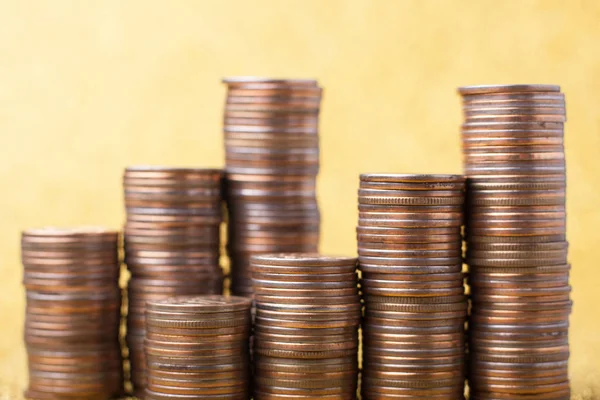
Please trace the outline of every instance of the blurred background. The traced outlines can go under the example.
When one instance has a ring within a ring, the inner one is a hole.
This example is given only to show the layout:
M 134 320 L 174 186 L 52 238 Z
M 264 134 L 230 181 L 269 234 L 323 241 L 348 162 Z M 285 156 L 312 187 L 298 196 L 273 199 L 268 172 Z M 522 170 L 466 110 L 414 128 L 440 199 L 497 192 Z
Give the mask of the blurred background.
M 600 399 L 600 269 L 598 265 L 600 233 L 600 2 L 593 0 L 554 1 L 550 0 L 340 0 L 168 1 L 151 0 L 53 1 L 7 0 L 0 2 L 0 121 L 2 144 L 0 155 L 0 328 L 0 399 L 18 398 L 27 381 L 25 352 L 22 339 L 24 301 L 19 254 L 20 230 L 43 225 L 100 224 L 119 229 L 124 219 L 121 183 L 123 167 L 134 164 L 159 164 L 177 166 L 221 166 L 223 162 L 221 120 L 225 91 L 220 78 L 231 75 L 317 78 L 325 90 L 321 123 L 322 165 L 319 181 L 319 195 L 323 216 L 321 251 L 354 255 L 358 175 L 363 172 L 434 173 L 461 173 L 459 126 L 462 118 L 457 86 L 469 84 L 516 83 L 559 83 L 567 97 L 568 222 L 574 306 L 571 322 L 571 376 L 574 399 Z

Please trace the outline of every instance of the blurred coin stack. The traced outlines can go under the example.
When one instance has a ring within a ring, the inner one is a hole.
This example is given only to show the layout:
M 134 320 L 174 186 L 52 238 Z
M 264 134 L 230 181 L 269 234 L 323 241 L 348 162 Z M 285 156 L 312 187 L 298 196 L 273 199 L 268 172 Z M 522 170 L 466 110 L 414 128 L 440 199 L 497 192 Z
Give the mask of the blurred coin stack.
M 254 338 L 254 400 L 277 399 L 356 399 L 358 368 L 358 331 L 361 315 L 361 306 L 357 287 L 356 258 L 330 257 L 307 254 L 272 254 L 252 257 L 251 266 L 254 287 L 256 312 Z
M 125 170 L 124 177 L 125 202 L 127 218 L 124 230 L 125 261 L 131 276 L 128 286 L 128 300 L 127 341 L 131 366 L 131 380 L 137 393 L 145 387 L 143 342 L 145 333 L 145 306 L 147 302 L 179 295 L 221 294 L 223 274 L 219 264 L 220 252 L 220 227 L 222 220 L 221 187 L 222 183 L 222 171 L 213 169 L 199 169 L 156 167 L 130 167 Z
M 470 369 L 468 378 L 472 399 L 570 399 L 567 363 L 569 356 L 568 329 L 571 306 L 567 253 L 565 195 L 566 183 L 563 127 L 566 119 L 564 95 L 558 86 L 546 85 L 467 86 L 458 90 L 462 97 L 465 120 L 462 126 L 464 165 L 468 180 L 466 235 L 472 308 L 469 324 L 469 347 Z
M 147 303 L 146 320 L 147 333 L 145 341 L 145 350 L 147 365 L 147 384 L 144 400 L 173 400 L 177 399 L 194 400 L 226 399 L 231 400 L 250 400 L 250 382 L 249 337 L 251 329 L 251 300 L 246 298 L 213 296 L 183 296 Z
M 251 254 L 287 252 L 314 252 L 318 251 L 320 217 L 316 196 L 316 179 L 319 169 L 319 148 L 318 123 L 322 90 L 314 80 L 291 80 L 248 78 L 241 77 L 224 79 L 228 89 L 224 115 L 224 129 L 226 164 L 226 196 L 229 217 L 227 249 L 231 264 L 231 290 L 233 294 L 252 295 L 251 277 L 249 271 Z
M 362 398 L 366 400 L 398 398 L 463 399 L 465 376 L 465 325 L 467 313 L 467 298 L 464 292 L 461 227 L 463 223 L 463 211 L 465 178 L 458 175 L 418 175 L 364 174 L 360 176 L 359 199 L 359 217 L 357 233 L 361 290 L 364 298 Z
M 22 235 L 22 261 L 24 268 L 24 284 L 26 292 L 25 340 L 29 364 L 29 386 L 24 395 L 30 399 L 77 399 L 100 400 L 113 398 L 123 393 L 123 369 L 119 337 L 121 294 L 118 284 L 120 271 L 117 232 L 94 227 L 71 228 L 46 228 L 26 230 Z

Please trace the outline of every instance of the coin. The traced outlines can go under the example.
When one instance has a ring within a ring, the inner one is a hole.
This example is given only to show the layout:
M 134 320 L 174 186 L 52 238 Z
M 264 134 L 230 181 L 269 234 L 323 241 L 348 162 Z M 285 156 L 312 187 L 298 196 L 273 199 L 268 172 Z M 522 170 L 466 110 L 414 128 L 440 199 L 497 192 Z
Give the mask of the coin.
M 230 225 L 235 227 L 230 233 L 228 246 L 231 260 L 232 283 L 231 290 L 237 294 L 251 294 L 252 288 L 247 269 L 252 254 L 283 252 L 299 252 L 316 251 L 319 238 L 319 220 L 316 196 L 316 176 L 319 170 L 318 120 L 322 90 L 314 80 L 251 78 L 241 77 L 222 80 L 227 86 L 227 97 L 224 110 L 224 130 L 227 178 L 225 186 Z M 311 233 L 306 232 L 303 227 L 308 222 L 312 227 Z M 259 236 L 249 232 L 260 232 Z
M 22 234 L 23 283 L 25 287 L 27 303 L 25 313 L 24 340 L 28 352 L 29 385 L 24 395 L 32 399 L 77 398 L 107 398 L 122 395 L 124 388 L 121 352 L 119 341 L 121 294 L 118 283 L 120 269 L 118 253 L 118 233 L 101 227 L 76 227 L 72 228 L 43 228 L 26 230 Z
M 447 373 L 452 370 L 457 372 L 452 382 L 462 388 L 464 384 L 464 371 L 449 363 L 448 355 L 458 364 L 464 364 L 464 325 L 466 318 L 467 304 L 463 286 L 461 228 L 463 221 L 464 177 L 456 175 L 417 175 L 363 174 L 360 179 L 359 200 L 359 216 L 357 232 L 361 289 L 365 302 L 365 317 L 363 323 L 363 398 L 419 395 L 411 390 L 437 396 L 435 392 L 440 386 L 440 381 L 411 373 L 424 366 L 422 359 L 429 358 L 426 372 Z M 403 375 L 386 375 L 397 371 Z
M 245 298 L 233 297 L 192 295 L 172 297 L 167 299 L 149 302 L 147 306 L 146 321 L 147 336 L 144 350 L 147 379 L 147 390 L 154 396 L 185 396 L 185 398 L 208 398 L 218 395 L 244 394 L 249 398 L 249 354 L 248 349 L 251 320 L 250 315 L 251 301 Z
M 124 230 L 125 261 L 132 276 L 129 283 L 128 328 L 127 341 L 132 362 L 131 372 L 135 391 L 143 391 L 145 379 L 145 363 L 143 355 L 143 339 L 146 333 L 146 302 L 180 295 L 221 294 L 223 274 L 219 265 L 220 249 L 220 227 L 222 220 L 221 206 L 223 171 L 218 169 L 180 168 L 153 166 L 136 166 L 126 168 L 123 177 L 124 196 L 127 214 Z
M 260 255 L 251 257 L 252 280 L 254 285 L 256 308 L 254 345 L 256 390 L 275 395 L 308 396 L 348 393 L 355 393 L 357 382 L 358 328 L 361 318 L 361 306 L 357 287 L 356 258 L 292 253 Z M 327 375 L 338 374 L 326 380 Z M 306 374 L 315 374 L 307 379 Z
M 471 399 L 523 399 L 533 397 L 543 399 L 569 399 L 567 361 L 569 356 L 568 337 L 568 320 L 571 308 L 566 237 L 564 127 L 566 116 L 564 96 L 557 85 L 502 85 L 458 88 L 463 99 L 465 122 L 462 127 L 464 169 L 467 175 L 467 214 L 465 231 L 467 243 L 466 261 L 470 270 L 471 314 L 469 320 L 469 355 L 470 365 L 468 379 Z

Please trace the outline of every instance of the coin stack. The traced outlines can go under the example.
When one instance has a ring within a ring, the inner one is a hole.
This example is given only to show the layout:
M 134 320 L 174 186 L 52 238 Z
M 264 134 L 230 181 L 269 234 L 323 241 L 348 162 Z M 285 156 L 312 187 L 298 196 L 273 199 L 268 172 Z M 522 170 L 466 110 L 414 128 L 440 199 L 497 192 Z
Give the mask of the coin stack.
M 123 394 L 123 369 L 119 337 L 121 293 L 118 284 L 120 269 L 117 232 L 95 227 L 76 228 L 43 228 L 24 231 L 22 235 L 22 261 L 24 268 L 24 283 L 26 294 L 25 340 L 29 364 L 29 386 L 25 393 L 28 399 L 63 399 L 104 400 Z
M 329 257 L 310 254 L 295 254 L 253 255 L 251 263 L 256 310 L 254 338 L 254 400 L 277 399 L 356 399 L 358 371 L 358 331 L 361 315 L 361 306 L 357 288 L 356 259 L 345 257 Z
M 249 337 L 251 329 L 251 300 L 246 298 L 213 296 L 181 296 L 148 303 L 146 313 L 147 335 L 145 341 L 145 351 L 147 363 L 147 386 L 144 399 L 149 400 L 198 400 L 217 399 L 246 400 L 250 399 L 250 384 Z
M 316 178 L 319 168 L 319 148 L 318 123 L 322 90 L 314 80 L 287 80 L 237 77 L 224 79 L 228 89 L 224 115 L 224 128 L 226 163 L 226 197 L 229 215 L 228 243 L 227 247 L 231 265 L 231 293 L 247 296 L 253 294 L 249 269 L 251 254 L 287 252 L 314 252 L 318 251 L 320 217 L 316 196 Z
M 128 322 L 127 338 L 131 367 L 131 380 L 136 392 L 140 394 L 145 385 L 144 375 L 145 365 L 143 347 L 145 331 L 145 302 L 181 295 L 220 294 L 222 290 L 222 272 L 219 265 L 220 249 L 220 226 L 222 219 L 221 198 L 222 170 L 157 167 L 129 167 L 124 174 L 124 187 L 127 218 L 124 230 L 125 260 L 131 275 L 128 287 Z
M 567 257 L 565 195 L 566 183 L 563 127 L 566 119 L 564 95 L 556 85 L 500 85 L 464 87 L 458 90 L 462 96 L 465 120 L 462 129 L 465 170 L 468 178 L 466 236 L 472 300 L 472 309 L 469 324 L 469 346 L 470 370 L 468 378 L 472 399 L 570 399 L 567 363 L 569 357 L 568 336 L 568 319 L 571 309 L 568 262 Z
M 357 232 L 359 269 L 361 273 L 361 288 L 364 300 L 362 396 L 364 400 L 390 398 L 424 398 L 463 399 L 465 376 L 465 324 L 468 304 L 464 289 L 461 228 L 463 221 L 463 210 L 465 178 L 458 175 L 424 175 L 362 174 L 358 193 L 359 217 Z

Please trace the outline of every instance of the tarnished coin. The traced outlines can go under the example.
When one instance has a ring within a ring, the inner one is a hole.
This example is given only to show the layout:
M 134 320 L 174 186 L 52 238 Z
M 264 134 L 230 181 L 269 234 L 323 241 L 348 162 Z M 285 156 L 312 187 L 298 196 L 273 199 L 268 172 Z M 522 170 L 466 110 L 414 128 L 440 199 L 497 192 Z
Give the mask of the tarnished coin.
M 499 93 L 509 94 L 534 93 L 551 93 L 560 92 L 560 86 L 555 85 L 537 84 L 520 84 L 516 85 L 487 85 L 465 86 L 459 88 L 458 91 L 462 96 Z
M 136 166 L 125 169 L 123 178 L 124 196 L 127 215 L 124 240 L 125 260 L 132 275 L 129 285 L 129 311 L 127 340 L 132 361 L 132 379 L 136 392 L 142 391 L 145 385 L 143 351 L 143 338 L 146 333 L 145 326 L 146 319 L 145 314 L 146 302 L 152 302 L 173 296 L 221 293 L 223 274 L 219 266 L 220 248 L 220 225 L 222 221 L 222 184 L 224 171 L 212 169 Z M 182 326 L 164 328 L 177 332 Z M 184 324 L 165 318 L 170 324 Z M 223 325 L 215 322 L 217 326 Z
M 346 393 L 355 393 L 358 349 L 358 328 L 361 318 L 361 306 L 357 288 L 356 259 L 345 257 L 326 257 L 315 254 L 276 254 L 252 257 L 251 262 L 256 305 L 254 346 L 256 391 L 285 396 L 325 396 Z M 319 370 L 328 375 L 350 372 L 346 377 L 319 378 Z M 291 379 L 301 373 L 317 374 L 309 379 Z
M 214 396 L 239 394 L 249 397 L 249 358 L 248 347 L 251 321 L 250 316 L 251 301 L 247 298 L 196 295 L 175 297 L 166 300 L 149 303 L 146 318 L 147 339 L 145 339 L 145 363 L 147 367 L 147 390 L 162 398 L 181 398 L 210 398 Z
M 215 295 L 205 295 L 203 296 L 189 296 L 175 297 L 160 301 L 148 303 L 148 309 L 151 310 L 175 313 L 191 313 L 196 314 L 229 313 L 239 311 L 249 311 L 251 304 L 249 299 L 232 296 L 233 297 L 227 297 Z
M 33 399 L 84 398 L 109 398 L 122 395 L 124 390 L 121 351 L 119 341 L 121 294 L 118 284 L 120 265 L 118 254 L 118 233 L 104 228 L 90 227 L 75 228 L 45 228 L 25 230 L 22 235 L 23 282 L 26 289 L 27 300 L 24 331 L 24 341 L 28 352 L 29 384 L 25 394 Z
M 224 113 L 224 123 L 226 166 L 226 196 L 229 209 L 230 226 L 235 226 L 234 234 L 230 235 L 229 246 L 231 250 L 240 251 L 238 256 L 232 258 L 232 293 L 252 293 L 252 287 L 249 280 L 242 278 L 249 275 L 247 270 L 251 254 L 263 253 L 315 251 L 319 239 L 318 228 L 319 222 L 315 188 L 315 178 L 319 169 L 318 118 L 322 91 L 316 81 L 308 80 L 241 79 L 225 80 L 228 90 Z M 302 226 L 309 221 L 314 228 L 311 233 L 305 231 Z M 282 232 L 277 232 L 274 227 L 283 228 Z

